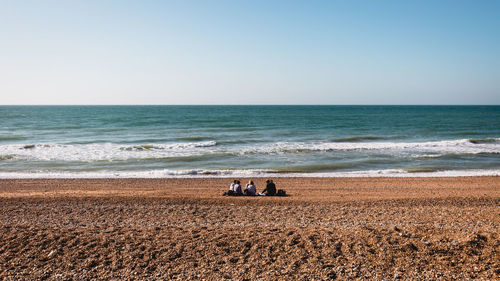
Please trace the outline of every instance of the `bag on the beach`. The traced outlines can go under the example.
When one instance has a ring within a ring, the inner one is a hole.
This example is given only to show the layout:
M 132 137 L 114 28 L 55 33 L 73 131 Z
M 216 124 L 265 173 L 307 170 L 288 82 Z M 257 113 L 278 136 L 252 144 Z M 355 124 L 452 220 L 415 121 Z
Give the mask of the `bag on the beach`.
M 276 196 L 287 196 L 286 193 L 286 191 L 281 189 L 279 189 L 276 194 Z
M 236 194 L 233 190 L 229 190 L 229 191 L 223 193 L 223 196 L 235 196 Z

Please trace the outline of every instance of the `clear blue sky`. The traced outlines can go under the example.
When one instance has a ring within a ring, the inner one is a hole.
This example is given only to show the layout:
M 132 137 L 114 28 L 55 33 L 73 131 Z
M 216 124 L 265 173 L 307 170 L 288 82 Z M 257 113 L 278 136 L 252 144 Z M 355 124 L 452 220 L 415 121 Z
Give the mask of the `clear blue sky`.
M 469 0 L 434 1 L 271 1 L 215 1 L 105 1 L 4 1 L 0 0 L 0 104 L 500 104 L 500 1 Z

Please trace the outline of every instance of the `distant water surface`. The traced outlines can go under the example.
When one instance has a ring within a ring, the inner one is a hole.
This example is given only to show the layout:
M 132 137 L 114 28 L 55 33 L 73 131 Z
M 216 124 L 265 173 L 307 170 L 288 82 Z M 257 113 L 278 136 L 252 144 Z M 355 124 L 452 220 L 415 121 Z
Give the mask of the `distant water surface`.
M 249 176 L 451 176 L 476 175 L 500 175 L 500 106 L 0 106 L 0 178 L 21 177 L 100 177 Z

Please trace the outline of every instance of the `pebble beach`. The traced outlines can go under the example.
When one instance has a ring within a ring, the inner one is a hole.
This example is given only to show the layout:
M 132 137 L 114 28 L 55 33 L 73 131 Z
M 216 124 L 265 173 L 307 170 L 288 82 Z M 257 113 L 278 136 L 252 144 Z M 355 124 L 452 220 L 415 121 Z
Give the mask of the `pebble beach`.
M 285 189 L 289 197 L 222 197 L 232 179 L 221 178 L 145 179 L 0 179 L 0 279 L 7 280 L 312 280 L 346 280 L 350 279 L 389 280 L 447 280 L 454 279 L 497 280 L 500 276 L 500 181 L 498 177 L 404 178 L 293 178 L 282 177 L 274 179 L 279 189 Z M 254 179 L 259 192 L 264 188 L 264 178 Z

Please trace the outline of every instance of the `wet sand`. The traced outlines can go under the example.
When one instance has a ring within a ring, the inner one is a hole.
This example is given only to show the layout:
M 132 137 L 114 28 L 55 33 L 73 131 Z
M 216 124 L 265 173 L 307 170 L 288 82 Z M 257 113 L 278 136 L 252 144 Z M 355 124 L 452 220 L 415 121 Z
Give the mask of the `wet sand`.
M 421 279 L 472 279 L 495 280 L 500 278 L 500 177 L 459 177 L 455 178 L 275 178 L 278 188 L 286 190 L 290 197 L 221 197 L 231 179 L 34 179 L 0 180 L 0 280 L 81 280 L 104 279 L 147 280 L 268 280 Z M 259 191 L 263 189 L 265 179 L 255 179 Z

